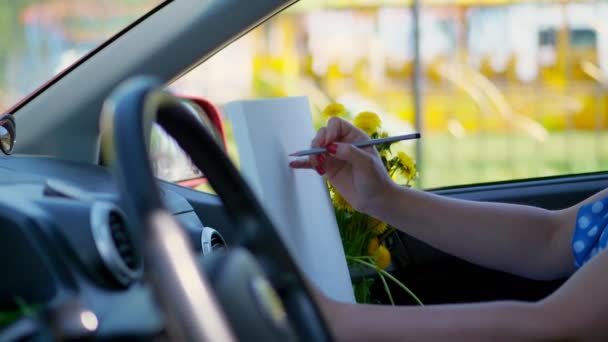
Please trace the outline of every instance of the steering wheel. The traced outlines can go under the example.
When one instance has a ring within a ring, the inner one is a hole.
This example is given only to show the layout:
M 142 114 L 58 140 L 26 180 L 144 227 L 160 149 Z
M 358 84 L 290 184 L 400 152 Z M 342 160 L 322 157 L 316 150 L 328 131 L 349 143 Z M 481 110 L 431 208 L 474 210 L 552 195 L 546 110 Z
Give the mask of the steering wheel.
M 319 309 L 315 303 L 301 273 L 273 225 L 240 174 L 208 131 L 183 103 L 163 90 L 160 82 L 150 78 L 137 78 L 120 85 L 104 104 L 101 122 L 101 141 L 105 158 L 112 166 L 130 219 L 138 228 L 136 239 L 141 247 L 145 266 L 144 275 L 150 282 L 156 298 L 167 319 L 167 331 L 174 340 L 205 341 L 251 340 L 272 341 L 300 340 L 307 341 L 331 341 L 331 336 Z M 171 135 L 206 177 L 222 201 L 228 215 L 237 229 L 237 240 L 229 250 L 204 258 L 202 267 L 190 246 L 184 230 L 163 205 L 148 155 L 149 137 L 154 120 Z

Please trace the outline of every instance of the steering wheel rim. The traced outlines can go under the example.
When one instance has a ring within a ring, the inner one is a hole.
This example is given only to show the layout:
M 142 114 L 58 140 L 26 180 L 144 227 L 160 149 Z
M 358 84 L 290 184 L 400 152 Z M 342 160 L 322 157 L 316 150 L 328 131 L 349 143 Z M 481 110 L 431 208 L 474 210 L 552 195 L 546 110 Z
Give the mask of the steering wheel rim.
M 104 106 L 102 117 L 102 141 L 105 158 L 113 164 L 118 182 L 134 220 L 144 230 L 138 240 L 144 245 L 144 274 L 149 276 L 156 294 L 163 309 L 169 315 L 169 332 L 181 337 L 198 339 L 211 337 L 206 333 L 198 330 L 225 330 L 228 325 L 222 312 L 214 299 L 204 275 L 196 269 L 196 258 L 188 244 L 181 245 L 189 251 L 179 256 L 181 261 L 170 261 L 175 257 L 166 245 L 167 227 L 171 226 L 172 236 L 182 235 L 184 242 L 186 237 L 176 220 L 164 209 L 156 181 L 153 175 L 147 149 L 153 122 L 157 122 L 173 138 L 203 173 L 222 201 L 226 211 L 239 231 L 237 244 L 251 252 L 262 266 L 273 287 L 279 294 L 298 338 L 302 340 L 327 341 L 333 340 L 305 282 L 303 276 L 269 218 L 238 171 L 204 126 L 188 110 L 179 100 L 162 90 L 162 83 L 150 78 L 137 78 L 121 85 L 112 95 Z M 193 327 L 196 322 L 202 323 L 209 318 L 210 312 L 206 307 L 203 314 L 196 313 L 203 303 L 191 303 L 181 308 L 175 308 L 173 304 L 191 300 L 188 293 L 192 286 L 175 281 L 168 286 L 166 277 L 176 277 L 177 271 L 171 268 L 182 268 L 191 273 L 199 290 L 198 296 L 213 308 L 212 315 L 218 315 L 211 328 L 207 323 L 204 329 Z M 163 222 L 164 228 L 159 228 L 159 221 Z M 213 339 L 218 340 L 218 335 L 211 335 Z M 183 268 L 184 259 L 188 259 Z

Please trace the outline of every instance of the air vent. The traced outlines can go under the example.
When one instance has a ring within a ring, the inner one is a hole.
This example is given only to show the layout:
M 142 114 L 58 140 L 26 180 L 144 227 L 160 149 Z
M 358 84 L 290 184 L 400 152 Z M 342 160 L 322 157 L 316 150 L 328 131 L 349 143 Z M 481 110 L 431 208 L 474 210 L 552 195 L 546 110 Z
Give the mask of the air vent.
M 126 221 L 122 215 L 115 211 L 111 211 L 109 214 L 109 224 L 110 230 L 114 244 L 123 261 L 129 269 L 136 270 L 138 265 L 135 248 L 126 227 Z
M 136 250 L 132 239 L 128 231 L 126 220 L 121 212 L 118 208 L 111 204 L 103 202 L 96 202 L 91 209 L 91 226 L 94 240 L 99 254 L 103 263 L 115 280 L 123 285 L 127 285 L 140 276 L 141 272 L 141 262 Z
M 214 229 L 208 227 L 204 227 L 201 236 L 202 251 L 203 255 L 207 255 L 219 250 L 225 249 L 227 246 L 221 234 Z

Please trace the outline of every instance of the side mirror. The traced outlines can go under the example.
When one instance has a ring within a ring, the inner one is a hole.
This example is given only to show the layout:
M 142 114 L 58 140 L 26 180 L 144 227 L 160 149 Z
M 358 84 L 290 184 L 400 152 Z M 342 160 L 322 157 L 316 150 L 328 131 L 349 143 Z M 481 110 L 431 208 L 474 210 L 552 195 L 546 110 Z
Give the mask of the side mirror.
M 166 181 L 178 183 L 180 185 L 193 188 L 201 184 L 206 182 L 204 175 L 196 168 L 174 139 L 167 134 L 161 127 L 155 124 L 154 125 L 150 138 L 149 152 L 151 157 L 153 172 L 156 177 Z M 191 109 L 191 113 L 207 127 L 218 144 L 226 150 L 226 142 L 222 120 L 218 110 L 209 101 L 199 98 L 183 96 L 178 96 L 188 108 Z
M 14 117 L 10 114 L 5 114 L 0 117 L 0 150 L 5 154 L 11 154 L 13 150 L 15 144 L 16 138 L 16 126 Z

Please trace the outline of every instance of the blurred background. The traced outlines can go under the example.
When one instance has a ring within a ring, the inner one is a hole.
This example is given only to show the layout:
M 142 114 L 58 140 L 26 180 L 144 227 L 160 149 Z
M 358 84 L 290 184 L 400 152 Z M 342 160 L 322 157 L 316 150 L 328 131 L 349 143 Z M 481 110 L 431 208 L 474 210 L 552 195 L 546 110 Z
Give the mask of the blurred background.
M 319 113 L 327 104 L 336 101 L 345 105 L 352 114 L 365 110 L 375 111 L 382 117 L 384 129 L 393 135 L 420 129 L 424 137 L 417 143 L 402 143 L 401 147 L 417 159 L 420 177 L 415 186 L 426 188 L 603 171 L 608 168 L 608 108 L 606 88 L 608 80 L 608 2 L 597 1 L 423 0 L 417 6 L 410 0 L 302 0 L 249 33 L 173 83 L 170 88 L 180 93 L 205 97 L 219 105 L 240 99 L 307 95 L 318 126 L 323 124 Z M 160 2 L 147 0 L 11 0 L 0 3 L 0 111 L 4 110 L 78 58 Z M 231 155 L 238 161 L 234 146 L 230 142 Z

